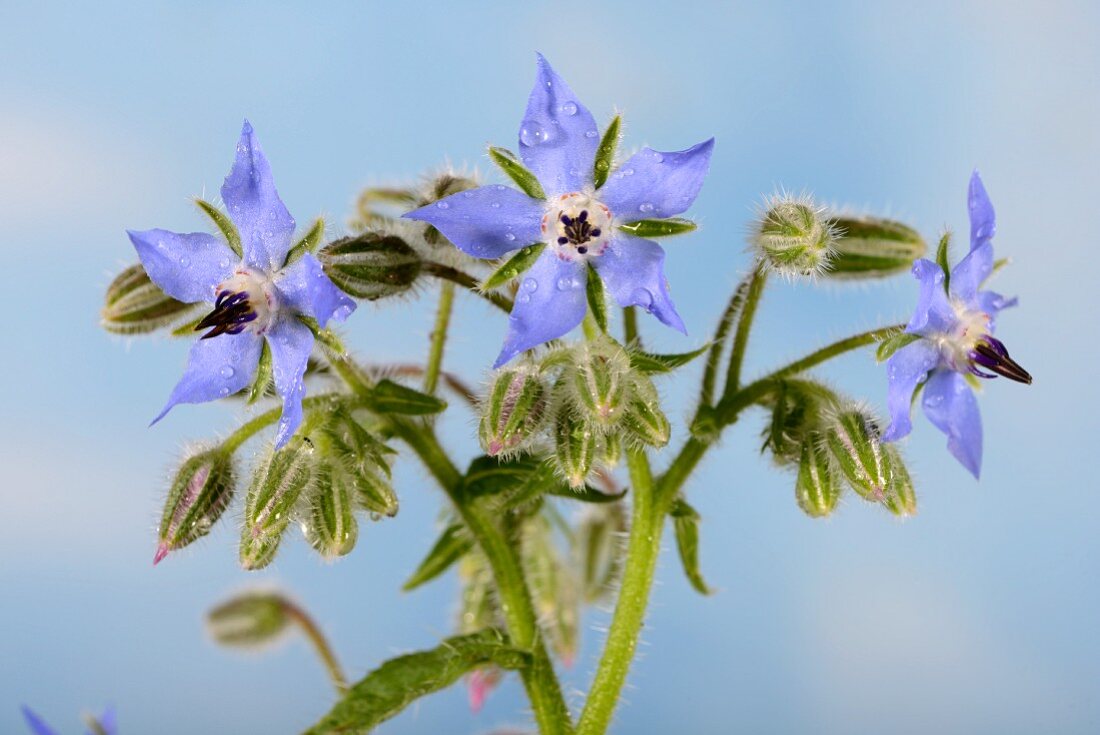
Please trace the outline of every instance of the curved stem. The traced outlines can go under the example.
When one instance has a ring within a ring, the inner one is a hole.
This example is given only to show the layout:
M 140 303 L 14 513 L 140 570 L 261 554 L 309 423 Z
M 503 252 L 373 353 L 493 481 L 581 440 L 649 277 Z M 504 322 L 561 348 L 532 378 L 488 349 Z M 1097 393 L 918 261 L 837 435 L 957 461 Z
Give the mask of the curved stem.
M 717 374 L 718 366 L 725 347 L 725 339 L 732 325 L 735 318 L 741 309 L 756 272 L 745 277 L 738 285 L 720 319 L 713 338 L 711 348 L 708 354 L 702 381 L 700 405 L 711 405 Z
M 749 335 L 754 319 L 756 310 L 767 279 L 766 271 L 758 265 L 749 279 L 748 286 L 740 312 L 737 329 L 734 337 L 723 395 L 727 396 L 731 395 L 739 389 L 742 366 Z
M 424 272 L 436 278 L 452 282 L 485 299 L 506 313 L 510 313 L 513 305 L 512 300 L 498 293 L 492 291 L 484 292 L 480 290 L 480 282 L 474 277 L 453 267 L 429 261 L 424 263 L 423 268 Z
M 424 391 L 429 394 L 434 394 L 439 380 L 448 328 L 453 307 L 455 288 L 455 284 L 451 282 L 444 282 L 441 288 L 434 328 L 431 334 L 430 348 L 424 376 Z
M 623 308 L 623 317 L 624 339 L 624 344 L 640 349 L 641 345 L 639 338 L 636 307 L 631 306 Z
M 347 679 L 332 649 L 320 628 L 305 610 L 287 600 L 283 599 L 281 603 L 284 611 L 291 620 L 298 626 L 309 641 L 323 664 L 331 681 L 339 694 L 343 694 L 347 689 Z

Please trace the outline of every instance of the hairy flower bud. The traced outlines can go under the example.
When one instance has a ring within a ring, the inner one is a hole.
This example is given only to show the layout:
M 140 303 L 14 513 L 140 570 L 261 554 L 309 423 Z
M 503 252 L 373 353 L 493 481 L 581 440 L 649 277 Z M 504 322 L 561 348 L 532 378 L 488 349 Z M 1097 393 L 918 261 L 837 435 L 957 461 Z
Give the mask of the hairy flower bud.
M 598 437 L 585 421 L 576 416 L 569 406 L 563 406 L 559 411 L 554 425 L 555 459 L 559 469 L 570 486 L 576 490 L 584 487 L 586 479 L 593 466 Z
M 169 296 L 151 281 L 142 265 L 138 263 L 123 270 L 110 284 L 105 295 L 104 306 L 101 312 L 101 323 L 104 329 L 115 334 L 132 335 L 149 333 L 158 329 L 175 325 L 186 315 L 195 309 L 195 305 L 178 301 Z
M 882 501 L 893 476 L 893 458 L 880 439 L 881 433 L 874 419 L 861 410 L 850 408 L 838 412 L 829 422 L 826 431 L 826 440 L 828 447 L 853 489 L 867 500 L 878 502 Z
M 585 601 L 592 602 L 601 601 L 610 593 L 621 571 L 624 546 L 623 538 L 627 529 L 626 515 L 622 503 L 608 503 L 588 506 L 578 525 L 574 540 L 574 554 L 576 565 L 580 570 Z
M 287 612 L 287 605 L 281 595 L 272 592 L 252 591 L 241 594 L 211 610 L 207 615 L 208 628 L 215 641 L 222 645 L 248 647 L 253 647 L 272 642 L 288 629 L 292 621 Z
M 402 293 L 411 287 L 421 273 L 422 259 L 406 242 L 397 236 L 381 234 L 376 232 L 366 232 L 357 236 L 337 240 L 325 246 L 318 254 L 325 273 L 337 286 L 350 295 L 359 298 L 374 300 Z
M 834 254 L 825 275 L 838 279 L 865 279 L 885 277 L 910 271 L 914 261 L 926 254 L 927 246 L 924 240 L 916 230 L 902 223 L 888 219 L 869 217 L 839 217 L 833 221 L 837 234 L 834 247 Z
M 891 456 L 891 463 L 893 470 L 893 476 L 885 494 L 883 503 L 890 512 L 899 517 L 914 516 L 917 512 L 917 503 L 914 485 L 905 464 L 896 448 L 892 445 L 886 445 Z
M 789 277 L 818 275 L 827 268 L 834 246 L 836 234 L 831 222 L 824 216 L 824 211 L 808 196 L 795 197 L 787 194 L 781 194 L 768 198 L 750 239 L 766 267 Z
M 547 641 L 551 649 L 569 667 L 576 654 L 579 635 L 579 608 L 580 594 L 578 581 L 574 573 L 565 563 L 552 537 L 552 529 L 544 516 L 535 516 L 525 526 L 521 549 L 522 559 L 538 618 L 547 635 Z
M 229 505 L 235 490 L 235 481 L 231 454 L 216 448 L 201 451 L 187 458 L 181 465 L 173 481 L 167 497 L 158 530 L 158 544 L 153 563 L 157 564 L 170 552 L 184 547 L 207 534 Z
M 327 559 L 345 555 L 354 548 L 358 538 L 358 524 L 354 513 L 356 508 L 353 485 L 338 477 L 344 473 L 341 468 L 326 464 L 318 468 L 316 481 L 309 497 L 309 509 L 302 523 L 303 533 L 314 549 Z
M 630 357 L 622 348 L 610 342 L 603 341 L 588 344 L 579 352 L 573 372 L 573 385 L 577 403 L 591 421 L 602 427 L 611 427 L 622 417 L 626 402 L 630 371 Z
M 247 495 L 240 551 L 240 562 L 245 569 L 252 570 L 264 568 L 273 558 L 297 502 L 316 480 L 318 460 L 311 442 L 304 437 L 296 437 L 284 448 L 274 452 L 260 466 L 254 476 Z
M 823 439 L 815 433 L 811 433 L 803 443 L 795 487 L 796 500 L 800 508 L 808 515 L 815 518 L 828 516 L 836 509 L 841 493 L 841 473 L 831 458 Z
M 658 394 L 651 380 L 644 375 L 636 374 L 633 378 L 630 393 L 622 423 L 628 436 L 644 444 L 655 447 L 663 447 L 668 443 L 671 433 L 671 427 L 668 419 L 661 409 Z
M 399 502 L 391 483 L 391 474 L 389 458 L 393 451 L 356 421 L 350 414 L 343 414 L 337 417 L 326 433 L 326 440 L 331 444 L 333 457 L 329 475 L 331 482 L 345 486 L 351 498 L 361 507 L 376 515 L 395 516 L 399 508 Z
M 504 370 L 498 373 L 490 389 L 488 398 L 482 407 L 482 415 L 479 425 L 479 438 L 484 449 L 491 457 L 520 449 L 533 438 L 542 427 L 547 416 L 548 391 L 538 371 L 532 367 L 523 366 L 518 368 Z

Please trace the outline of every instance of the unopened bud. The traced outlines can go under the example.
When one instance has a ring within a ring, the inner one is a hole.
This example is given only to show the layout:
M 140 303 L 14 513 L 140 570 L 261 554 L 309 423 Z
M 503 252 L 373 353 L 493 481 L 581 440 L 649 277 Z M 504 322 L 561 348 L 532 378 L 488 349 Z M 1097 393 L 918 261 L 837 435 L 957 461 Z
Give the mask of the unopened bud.
M 890 512 L 899 517 L 908 517 L 917 514 L 917 501 L 913 482 L 900 454 L 893 445 L 888 445 L 891 455 L 893 474 L 891 482 L 886 491 L 883 503 Z
M 480 712 L 491 691 L 498 686 L 502 678 L 503 673 L 498 667 L 483 667 L 475 670 L 468 675 L 466 680 L 467 686 L 468 703 L 472 713 L 476 714 Z
M 635 375 L 633 381 L 623 420 L 623 425 L 629 436 L 644 444 L 655 447 L 663 447 L 668 443 L 671 433 L 670 423 L 660 406 L 659 397 L 651 379 L 642 375 Z
M 356 503 L 373 514 L 395 517 L 399 508 L 399 502 L 391 483 L 391 474 L 389 458 L 393 451 L 356 421 L 349 413 L 337 417 L 328 431 L 326 437 L 333 447 L 333 455 L 340 459 L 332 461 L 330 475 L 332 483 L 344 485 Z
M 574 546 L 577 565 L 580 569 L 585 600 L 589 602 L 599 601 L 610 593 L 621 571 L 624 546 L 623 537 L 626 531 L 626 516 L 621 503 L 609 503 L 590 506 L 578 525 Z
M 501 371 L 490 388 L 488 399 L 484 405 L 479 426 L 479 438 L 484 449 L 491 457 L 520 449 L 536 435 L 543 425 L 547 415 L 548 391 L 538 371 L 528 366 Z
M 577 489 L 584 487 L 586 479 L 592 468 L 597 447 L 597 435 L 587 423 L 575 415 L 569 406 L 563 406 L 559 411 L 554 427 L 555 447 L 555 461 L 570 487 Z
M 578 356 L 573 375 L 575 393 L 579 407 L 585 411 L 591 421 L 602 427 L 612 427 L 622 416 L 626 401 L 626 391 L 630 373 L 630 358 L 624 349 L 609 342 L 603 341 L 586 345 Z
M 769 198 L 751 236 L 751 240 L 764 264 L 770 269 L 790 277 L 815 275 L 824 271 L 830 259 L 835 239 L 835 232 L 830 221 L 824 215 L 824 210 L 820 208 L 807 196 L 798 197 L 782 194 Z
M 567 666 L 571 665 L 577 650 L 579 635 L 579 604 L 580 594 L 578 581 L 572 569 L 567 566 L 553 540 L 552 529 L 544 516 L 535 516 L 525 525 L 522 547 L 522 560 L 530 587 L 536 615 L 546 633 L 547 641 L 551 649 Z
M 314 549 L 327 559 L 345 555 L 354 548 L 358 537 L 358 524 L 354 513 L 356 508 L 352 485 L 337 478 L 344 473 L 341 468 L 330 465 L 320 467 L 309 500 L 309 511 L 302 525 L 303 533 Z
M 138 263 L 127 268 L 114 279 L 106 291 L 104 306 L 101 312 L 101 322 L 104 329 L 115 334 L 132 335 L 149 333 L 161 328 L 173 326 L 196 306 L 178 301 L 162 291 L 148 276 L 142 265 Z
M 927 249 L 926 243 L 917 231 L 902 223 L 887 219 L 867 217 L 840 217 L 833 221 L 837 234 L 834 249 L 834 254 L 825 275 L 831 278 L 844 279 L 865 279 L 885 277 L 910 271 L 914 261 L 924 256 Z
M 353 297 L 374 300 L 402 293 L 411 287 L 421 272 L 422 259 L 406 242 L 397 236 L 368 232 L 357 236 L 340 239 L 326 245 L 318 254 L 325 273 L 341 289 Z
M 207 534 L 229 505 L 235 490 L 235 481 L 231 455 L 216 448 L 199 452 L 186 459 L 181 465 L 173 481 L 167 497 L 158 530 L 158 544 L 153 563 L 157 564 L 170 552 L 184 547 Z
M 600 439 L 600 443 L 598 453 L 599 464 L 603 467 L 610 470 L 616 468 L 621 460 L 623 449 L 623 443 L 622 434 L 618 432 L 610 432 L 603 435 Z
M 213 638 L 222 645 L 247 647 L 253 647 L 272 642 L 287 630 L 292 621 L 287 612 L 286 604 L 280 594 L 256 591 L 242 594 L 216 607 L 207 614 L 208 627 Z
M 311 442 L 305 437 L 295 437 L 286 447 L 272 453 L 255 474 L 247 495 L 239 561 L 245 569 L 254 570 L 266 566 L 273 558 L 295 506 L 304 493 L 316 479 L 318 461 Z
M 880 439 L 881 433 L 873 418 L 856 408 L 840 411 L 832 420 L 826 431 L 827 446 L 854 490 L 867 500 L 881 502 L 893 475 L 892 457 Z
M 801 509 L 811 517 L 817 518 L 829 516 L 836 509 L 841 493 L 841 473 L 832 460 L 822 438 L 815 433 L 811 433 L 803 442 L 795 488 L 796 501 Z

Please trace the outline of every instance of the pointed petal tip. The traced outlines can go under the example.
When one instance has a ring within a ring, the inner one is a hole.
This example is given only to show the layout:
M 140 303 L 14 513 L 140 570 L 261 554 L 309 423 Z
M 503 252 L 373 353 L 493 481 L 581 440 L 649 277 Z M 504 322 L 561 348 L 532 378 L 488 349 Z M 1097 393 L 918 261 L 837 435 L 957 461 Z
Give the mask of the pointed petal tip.
M 158 565 L 167 556 L 170 551 L 167 544 L 162 542 L 158 545 L 153 558 L 153 566 Z

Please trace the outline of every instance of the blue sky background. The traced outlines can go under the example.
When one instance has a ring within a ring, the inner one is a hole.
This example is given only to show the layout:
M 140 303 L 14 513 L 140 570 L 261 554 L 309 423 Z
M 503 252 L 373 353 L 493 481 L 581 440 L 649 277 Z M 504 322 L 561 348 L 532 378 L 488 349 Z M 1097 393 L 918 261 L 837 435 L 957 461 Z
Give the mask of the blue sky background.
M 146 428 L 183 366 L 185 342 L 111 339 L 96 327 L 102 292 L 114 271 L 133 259 L 124 228 L 202 228 L 188 197 L 216 190 L 228 168 L 242 117 L 252 120 L 273 164 L 280 192 L 300 223 L 322 212 L 341 225 L 360 186 L 407 179 L 446 160 L 487 170 L 486 143 L 512 146 L 534 73 L 534 51 L 541 49 L 603 123 L 616 108 L 627 113 L 626 145 L 680 149 L 714 134 L 718 140 L 710 178 L 693 211 L 704 227 L 669 246 L 668 272 L 689 339 L 647 321 L 644 336 L 659 349 L 684 350 L 704 342 L 732 286 L 749 265 L 742 238 L 755 201 L 778 186 L 813 191 L 820 199 L 902 217 L 933 239 L 946 226 L 966 232 L 966 177 L 980 166 L 999 215 L 998 252 L 1015 260 L 998 285 L 1023 303 L 1002 319 L 1000 335 L 1037 380 L 1030 388 L 998 381 L 981 398 L 987 439 L 983 480 L 977 484 L 944 452 L 944 438 L 922 420 L 907 447 L 920 492 L 921 514 L 903 523 L 854 500 L 827 522 L 811 522 L 793 504 L 791 479 L 757 457 L 758 414 L 729 433 L 689 485 L 689 497 L 704 515 L 701 559 L 716 596 L 694 595 L 666 548 L 642 650 L 614 730 L 620 733 L 1085 733 L 1100 730 L 1100 502 L 1093 477 L 1097 459 L 1096 197 L 1100 194 L 1100 7 L 1089 2 L 587 3 L 57 3 L 0 1 L 0 257 L 0 305 L 6 314 L 0 464 L 0 733 L 22 732 L 17 705 L 26 701 L 71 733 L 79 711 L 116 703 L 124 733 L 296 733 L 324 712 L 332 699 L 320 668 L 299 640 L 259 657 L 218 650 L 203 634 L 203 610 L 242 585 L 282 584 L 313 610 L 354 675 L 396 653 L 427 646 L 450 631 L 454 578 L 406 595 L 397 590 L 431 540 L 442 497 L 414 462 L 402 459 L 396 472 L 403 510 L 395 521 L 368 526 L 353 556 L 328 566 L 294 539 L 271 569 L 249 576 L 235 566 L 236 531 L 228 526 L 153 570 L 153 534 L 167 476 L 183 443 L 233 427 L 231 406 L 181 407 L 152 431 Z M 836 337 L 907 317 L 916 289 L 904 276 L 878 286 L 776 286 L 765 297 L 746 369 L 755 373 Z M 461 686 L 424 700 L 378 731 L 476 733 L 525 721 L 521 688 L 508 682 L 476 719 L 468 714 Z M 432 317 L 428 302 L 361 307 L 347 331 L 358 353 L 376 362 L 421 359 Z M 498 349 L 504 323 L 471 298 L 461 298 L 450 367 L 477 380 Z M 821 372 L 842 388 L 882 406 L 886 376 L 861 352 Z M 593 613 L 568 688 L 580 692 L 593 672 L 607 615 Z M 460 458 L 472 454 L 469 417 L 458 413 L 447 422 L 445 441 Z M 698 376 L 690 370 L 666 389 L 672 416 L 684 417 Z

